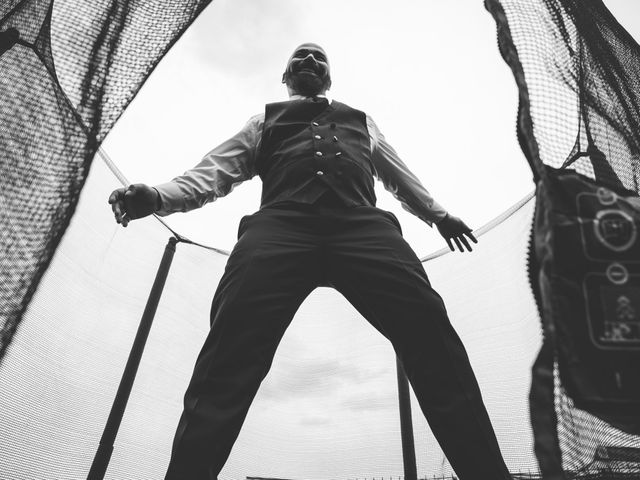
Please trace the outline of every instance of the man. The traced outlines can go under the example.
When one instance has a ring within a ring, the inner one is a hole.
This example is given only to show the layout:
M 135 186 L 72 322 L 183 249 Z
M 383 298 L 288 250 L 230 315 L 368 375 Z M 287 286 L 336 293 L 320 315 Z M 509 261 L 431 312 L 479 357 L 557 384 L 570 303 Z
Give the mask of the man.
M 375 328 L 390 340 L 413 387 L 421 407 L 445 453 L 461 480 L 499 480 L 511 478 L 505 465 L 463 345 L 450 323 L 441 297 L 432 288 L 419 259 L 404 240 L 394 214 L 376 208 L 373 180 L 377 176 L 408 210 L 431 225 L 435 223 L 451 249 L 472 250 L 468 240 L 477 241 L 463 221 L 446 213 L 401 161 L 368 115 L 324 96 L 332 83 L 326 52 L 314 43 L 299 45 L 289 60 L 283 78 L 291 99 L 267 105 L 264 114 L 253 117 L 239 133 L 210 152 L 196 167 L 170 182 L 153 188 L 140 184 L 114 191 L 109 200 L 117 221 L 125 227 L 129 221 L 155 212 L 161 215 L 194 209 L 229 193 L 235 185 L 258 174 L 263 182 L 261 210 L 241 219 L 237 241 L 215 294 L 211 314 L 211 330 L 200 353 L 184 401 L 184 410 L 177 429 L 166 480 L 215 480 L 226 460 L 260 384 L 267 373 L 280 340 L 302 301 L 320 284 L 339 290 Z

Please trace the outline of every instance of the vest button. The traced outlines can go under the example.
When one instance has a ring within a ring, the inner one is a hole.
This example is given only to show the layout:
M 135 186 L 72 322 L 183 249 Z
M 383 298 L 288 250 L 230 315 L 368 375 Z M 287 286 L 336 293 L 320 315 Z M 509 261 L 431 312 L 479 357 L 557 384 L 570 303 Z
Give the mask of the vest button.
M 340 152 L 338 152 L 335 154 L 336 156 L 337 157 L 342 155 L 342 152 L 338 151 Z
M 316 140 L 320 140 L 323 138 L 319 135 L 314 135 L 314 137 Z
M 333 140 L 334 142 L 338 142 L 338 138 L 337 136 L 333 136 Z
M 331 129 L 336 129 L 336 123 L 331 123 L 330 126 Z
M 320 176 L 324 174 L 324 172 L 320 170 L 315 173 Z
M 323 153 L 320 151 L 316 151 L 315 154 L 318 158 L 319 157 L 323 156 Z

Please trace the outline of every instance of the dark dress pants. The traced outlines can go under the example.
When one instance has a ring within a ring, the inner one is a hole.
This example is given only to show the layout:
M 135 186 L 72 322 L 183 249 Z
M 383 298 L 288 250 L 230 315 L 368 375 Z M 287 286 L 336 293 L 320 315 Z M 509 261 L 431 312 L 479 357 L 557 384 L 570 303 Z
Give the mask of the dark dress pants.
M 214 298 L 211 315 L 212 327 L 197 360 L 192 379 L 185 395 L 184 410 L 178 426 L 166 480 L 215 480 L 230 453 L 252 401 L 269 369 L 281 338 L 303 300 L 319 285 L 332 285 L 381 333 L 390 340 L 403 365 L 423 412 L 444 452 L 461 480 L 501 480 L 511 478 L 504 463 L 465 349 L 449 321 L 442 299 L 431 286 L 420 261 L 403 238 L 396 218 L 390 213 L 374 207 L 332 208 L 299 205 L 267 208 L 242 219 L 239 229 L 239 239 L 230 257 Z

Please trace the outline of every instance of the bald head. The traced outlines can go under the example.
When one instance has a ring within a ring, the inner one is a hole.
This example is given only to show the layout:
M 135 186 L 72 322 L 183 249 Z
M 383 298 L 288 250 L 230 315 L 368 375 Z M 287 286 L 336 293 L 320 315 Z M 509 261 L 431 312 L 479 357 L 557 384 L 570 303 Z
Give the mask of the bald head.
M 287 66 L 282 78 L 282 82 L 286 84 L 290 94 L 298 94 L 308 96 L 312 96 L 325 93 L 331 86 L 330 70 L 328 60 L 326 53 L 322 47 L 314 43 L 303 43 L 295 49 L 288 61 Z

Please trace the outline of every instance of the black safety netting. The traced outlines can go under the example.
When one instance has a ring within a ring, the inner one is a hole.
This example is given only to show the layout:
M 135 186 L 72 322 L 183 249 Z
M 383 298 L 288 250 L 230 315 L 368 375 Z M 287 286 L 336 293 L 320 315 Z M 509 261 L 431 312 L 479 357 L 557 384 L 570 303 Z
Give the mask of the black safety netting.
M 486 0 L 486 5 L 497 21 L 501 51 L 514 72 L 520 90 L 519 139 L 534 172 L 539 176 L 544 176 L 543 164 L 555 168 L 571 168 L 611 188 L 640 192 L 640 52 L 637 43 L 621 26 L 601 1 L 539 0 L 529 2 Z
M 162 1 L 108 0 L 85 2 L 69 0 L 7 0 L 0 4 L 0 148 L 2 158 L 0 169 L 0 206 L 2 226 L 0 233 L 0 355 L 1 359 L 40 280 L 72 216 L 96 149 L 164 54 L 210 1 Z
M 543 323 L 544 342 L 533 370 L 531 397 L 531 417 L 537 456 L 544 478 L 637 478 L 640 474 L 640 293 L 640 242 L 637 237 L 640 219 L 640 47 L 600 1 L 548 0 L 527 1 L 485 0 L 485 5 L 497 22 L 500 51 L 511 68 L 519 88 L 518 139 L 537 180 L 537 206 L 530 253 L 530 276 Z

